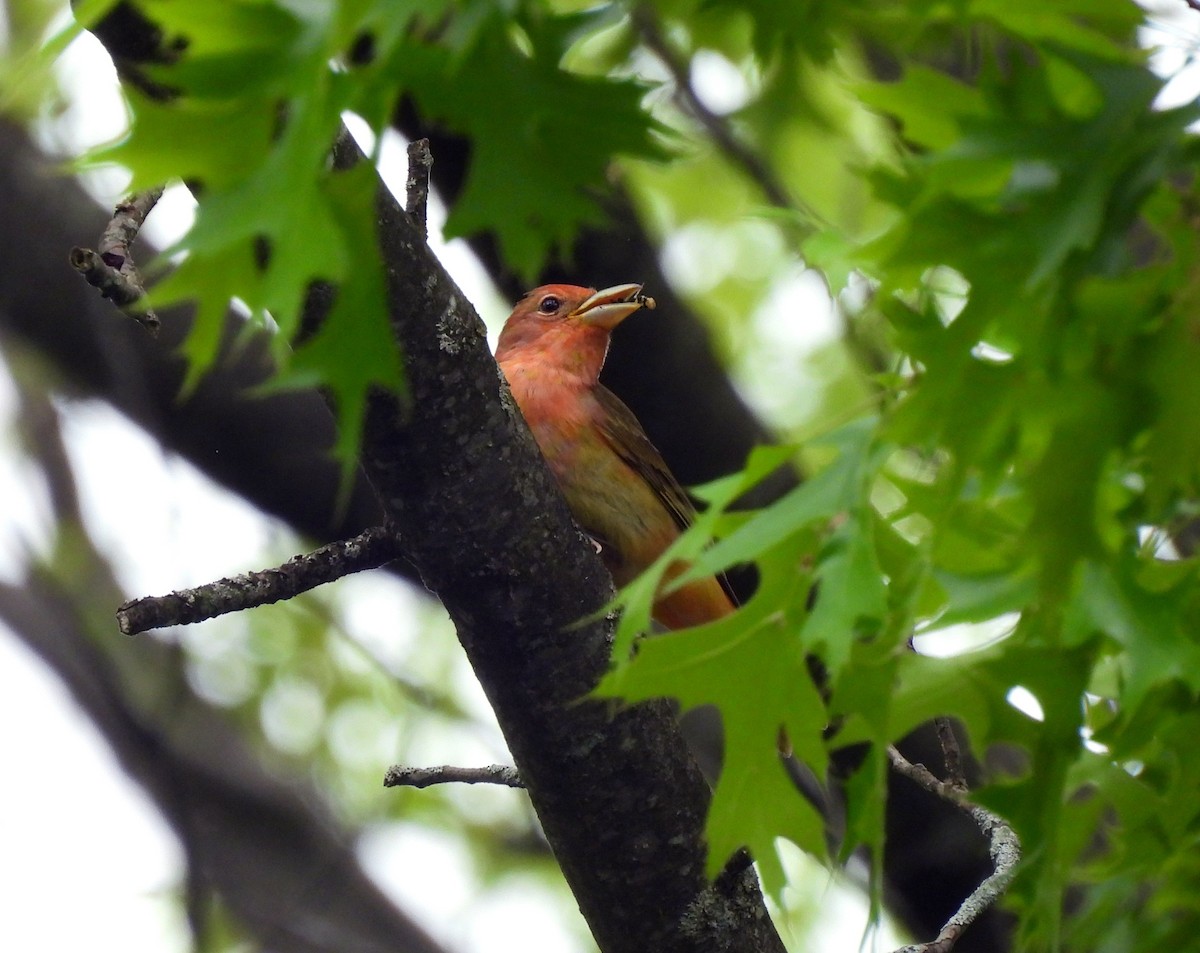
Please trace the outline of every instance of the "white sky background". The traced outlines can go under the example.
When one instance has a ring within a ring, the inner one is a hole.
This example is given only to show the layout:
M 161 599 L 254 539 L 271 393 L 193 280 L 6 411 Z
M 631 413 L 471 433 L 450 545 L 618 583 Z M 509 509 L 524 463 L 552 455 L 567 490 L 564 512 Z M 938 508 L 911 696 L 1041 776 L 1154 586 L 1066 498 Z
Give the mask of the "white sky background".
M 0 763 L 6 764 L 4 811 L 0 813 L 0 897 L 5 945 L 12 950 L 173 953 L 191 948 L 185 923 L 171 892 L 180 880 L 182 856 L 173 836 L 138 786 L 128 780 L 102 740 L 51 673 L 0 625 Z M 227 540 L 240 539 L 251 554 L 289 534 L 176 459 L 167 457 L 145 435 L 102 405 L 63 405 L 70 447 L 93 534 L 111 555 L 129 594 L 158 593 L 251 568 Z M 468 855 L 450 836 L 399 823 L 366 834 L 361 854 L 366 865 L 409 914 L 418 916 L 433 935 L 461 953 L 578 949 L 577 927 L 541 901 L 539 885 L 515 882 L 479 901 Z M 28 551 L 47 547 L 50 521 L 42 489 L 4 444 L 0 446 L 0 579 L 18 580 Z M 800 269 L 775 291 L 758 322 L 772 350 L 795 368 L 800 354 L 837 332 L 823 288 Z M 97 43 L 87 36 L 69 53 L 67 85 L 87 90 L 87 106 L 68 110 L 71 149 L 109 139 L 123 111 L 115 90 L 101 108 L 113 71 Z M 1164 97 L 1164 105 L 1187 101 L 1200 93 L 1200 71 L 1191 68 L 1200 19 L 1179 1 L 1153 6 L 1156 30 L 1147 32 L 1147 44 L 1162 44 L 1155 68 L 1177 76 Z M 495 331 L 507 310 L 462 242 L 435 249 Z M 357 637 L 372 642 L 371 618 L 399 618 L 405 597 L 391 581 L 378 586 L 362 578 L 338 584 L 353 585 L 357 609 L 347 621 Z M 831 921 L 844 924 L 843 930 L 818 930 L 819 950 L 853 949 L 863 920 L 862 905 L 842 891 L 826 891 L 818 878 L 813 888 Z M 717 62 L 698 76 L 706 100 L 720 112 L 737 105 L 736 81 Z M 179 197 L 165 201 L 146 228 L 160 245 L 187 220 L 188 199 Z M 693 255 L 686 235 L 667 245 L 666 265 L 684 285 Z M 14 399 L 6 370 L 0 373 L 0 441 L 10 441 Z M 118 175 L 102 183 L 106 203 L 115 200 L 123 185 Z M 436 246 L 442 211 L 431 207 L 431 239 Z M 750 386 L 755 377 L 743 374 L 749 398 L 770 402 Z M 817 320 L 795 321 L 797 314 L 818 315 Z M 63 898 L 69 898 L 71 916 L 63 916 Z M 131 471 L 139 473 L 136 489 L 127 478 Z

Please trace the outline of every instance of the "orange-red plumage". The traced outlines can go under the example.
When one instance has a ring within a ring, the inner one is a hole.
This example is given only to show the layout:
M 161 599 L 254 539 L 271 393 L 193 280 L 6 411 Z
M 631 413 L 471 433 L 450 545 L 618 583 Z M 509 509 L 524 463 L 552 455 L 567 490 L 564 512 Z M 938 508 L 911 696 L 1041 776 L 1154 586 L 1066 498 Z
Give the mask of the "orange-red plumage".
M 640 294 L 640 285 L 619 285 L 602 291 L 570 285 L 547 285 L 530 292 L 516 305 L 501 334 L 496 356 L 515 398 L 577 521 L 601 545 L 601 553 L 617 585 L 624 585 L 655 561 L 689 523 L 694 513 L 690 501 L 628 408 L 598 381 L 613 328 L 628 315 L 654 302 Z M 709 576 L 656 601 L 654 620 L 671 629 L 701 624 L 730 614 L 735 608 L 717 579 Z M 687 567 L 675 566 L 672 576 Z

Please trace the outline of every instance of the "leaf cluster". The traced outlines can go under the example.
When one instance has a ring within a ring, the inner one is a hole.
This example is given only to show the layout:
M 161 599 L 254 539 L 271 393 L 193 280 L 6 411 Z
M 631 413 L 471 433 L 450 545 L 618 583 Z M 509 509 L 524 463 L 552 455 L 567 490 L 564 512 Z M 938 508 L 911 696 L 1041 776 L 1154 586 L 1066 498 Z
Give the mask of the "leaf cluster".
M 771 890 L 781 886 L 774 841 L 781 836 L 820 856 L 825 852 L 823 821 L 787 782 L 776 747 L 782 732 L 814 775 L 829 779 L 836 754 L 869 742 L 856 772 L 844 782 L 848 829 L 839 850 L 883 849 L 884 748 L 932 716 L 951 715 L 964 725 L 988 779 L 977 798 L 1013 823 L 1026 851 L 1012 899 L 1028 945 L 1141 950 L 1196 928 L 1183 899 L 1195 886 L 1194 857 L 1200 813 L 1187 799 L 1188 741 L 1200 689 L 1199 588 L 1189 537 L 1197 490 L 1195 147 L 1189 128 L 1200 116 L 1194 104 L 1168 110 L 1155 105 L 1163 85 L 1133 41 L 1140 14 L 1127 4 L 893 4 L 885 32 L 846 10 L 831 47 L 853 49 L 847 37 L 884 42 L 896 79 L 862 78 L 829 57 L 829 49 L 748 4 L 755 54 L 783 71 L 821 70 L 892 127 L 884 144 L 865 153 L 855 175 L 870 197 L 872 221 L 808 219 L 799 232 L 807 260 L 823 269 L 836 293 L 856 275 L 868 279 L 867 300 L 845 318 L 880 335 L 890 370 L 872 377 L 876 409 L 805 446 L 812 478 L 769 508 L 751 515 L 728 512 L 729 505 L 779 461 L 765 452 L 742 473 L 703 492 L 710 509 L 647 577 L 627 589 L 614 670 L 601 691 L 635 700 L 665 693 L 722 708 L 727 756 L 708 824 L 714 870 L 735 846 L 749 845 Z M 757 590 L 736 616 L 699 629 L 638 642 L 655 589 L 674 560 L 691 561 L 693 576 L 753 561 L 762 577 Z M 929 651 L 939 634 L 973 631 L 948 658 Z M 1079 914 L 1062 923 L 1069 888 L 1093 884 Z M 948 40 L 971 54 L 948 67 L 928 55 Z M 1164 925 L 1150 936 L 1135 928 L 1148 915 Z

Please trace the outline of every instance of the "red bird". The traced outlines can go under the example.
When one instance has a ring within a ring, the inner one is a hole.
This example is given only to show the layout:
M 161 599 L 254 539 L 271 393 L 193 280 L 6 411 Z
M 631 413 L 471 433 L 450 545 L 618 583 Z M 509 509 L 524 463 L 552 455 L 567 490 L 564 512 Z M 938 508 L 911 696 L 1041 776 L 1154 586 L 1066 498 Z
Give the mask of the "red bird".
M 695 509 L 630 410 L 597 380 L 608 350 L 611 329 L 642 307 L 654 308 L 654 300 L 641 294 L 641 284 L 624 284 L 600 290 L 569 285 L 546 285 L 533 290 L 518 302 L 501 332 L 496 357 L 514 396 L 578 523 L 599 543 L 601 555 L 618 586 L 626 584 L 655 561 L 691 522 Z M 735 608 L 718 579 L 708 576 L 655 601 L 653 619 L 669 629 L 698 625 L 729 615 Z M 680 563 L 669 571 L 668 578 L 679 575 L 688 567 Z

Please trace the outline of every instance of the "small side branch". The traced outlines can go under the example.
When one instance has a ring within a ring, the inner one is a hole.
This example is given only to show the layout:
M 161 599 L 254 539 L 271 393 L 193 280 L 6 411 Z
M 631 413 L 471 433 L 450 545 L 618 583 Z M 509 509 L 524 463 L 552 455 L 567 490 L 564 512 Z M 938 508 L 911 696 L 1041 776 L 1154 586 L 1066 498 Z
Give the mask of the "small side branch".
M 888 751 L 889 762 L 893 770 L 934 794 L 961 807 L 965 804 L 965 793 L 952 784 L 939 779 L 922 764 L 909 762 L 894 746 L 889 746 Z
M 494 764 L 476 768 L 458 767 L 447 765 L 431 767 L 418 767 L 394 766 L 387 771 L 384 781 L 384 787 L 406 787 L 425 788 L 433 785 L 447 783 L 465 783 L 469 784 L 484 783 L 524 789 L 524 785 L 515 767 Z
M 161 321 L 152 309 L 136 307 L 147 292 L 129 251 L 146 218 L 163 194 L 162 186 L 133 195 L 117 206 L 111 219 L 101 236 L 97 250 L 79 247 L 72 248 L 69 257 L 70 263 L 89 283 L 153 334 L 157 334 Z
M 888 747 L 888 756 L 892 768 L 929 791 L 953 803 L 969 815 L 988 839 L 994 871 L 963 902 L 933 941 L 902 947 L 893 953 L 950 953 L 955 943 L 968 926 L 1003 895 L 1014 877 L 1021 854 L 1019 839 L 1009 824 L 991 812 L 966 800 L 965 786 L 960 789 L 957 779 L 947 782 L 940 781 L 924 765 L 911 763 L 894 747 Z M 958 750 L 955 739 L 954 752 Z
M 310 553 L 294 557 L 279 567 L 222 579 L 199 587 L 130 601 L 117 608 L 117 621 L 123 634 L 132 635 L 154 628 L 198 622 L 236 611 L 278 602 L 355 572 L 376 568 L 396 558 L 399 552 L 395 535 L 387 527 L 375 527 L 353 538 L 326 545 Z
M 422 138 L 410 143 L 407 150 L 408 158 L 408 173 L 406 183 L 406 201 L 405 210 L 416 225 L 422 237 L 427 237 L 427 208 L 430 185 L 430 173 L 433 162 L 429 140 Z
M 794 211 L 796 205 L 768 166 L 733 133 L 728 123 L 708 109 L 697 95 L 690 81 L 687 65 L 671 47 L 661 29 L 655 12 L 649 4 L 639 4 L 633 8 L 631 18 L 643 44 L 662 62 L 672 76 L 680 103 L 700 124 L 722 153 L 758 185 L 772 206 L 783 210 Z
M 944 716 L 939 716 L 934 719 L 935 730 L 942 749 L 947 778 L 947 782 L 958 791 L 964 794 L 969 790 L 963 765 L 960 747 L 950 719 Z

